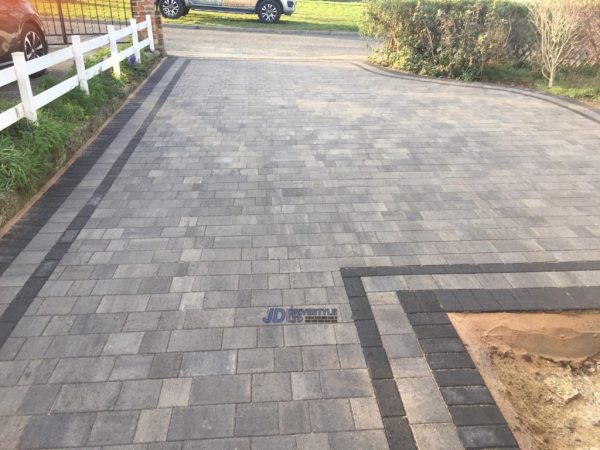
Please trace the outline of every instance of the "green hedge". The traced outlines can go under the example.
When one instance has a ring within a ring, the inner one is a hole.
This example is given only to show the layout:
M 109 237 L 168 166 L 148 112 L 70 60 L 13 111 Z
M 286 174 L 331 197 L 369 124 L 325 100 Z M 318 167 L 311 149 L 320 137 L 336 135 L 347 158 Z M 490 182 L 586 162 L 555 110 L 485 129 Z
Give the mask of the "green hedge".
M 381 48 L 376 51 L 374 58 L 379 64 L 425 75 L 442 76 L 470 80 L 479 79 L 486 64 L 511 63 L 519 60 L 522 54 L 528 51 L 534 40 L 534 34 L 528 19 L 527 5 L 511 1 L 467 0 L 365 0 L 365 16 L 360 30 L 365 35 L 383 38 L 384 42 Z

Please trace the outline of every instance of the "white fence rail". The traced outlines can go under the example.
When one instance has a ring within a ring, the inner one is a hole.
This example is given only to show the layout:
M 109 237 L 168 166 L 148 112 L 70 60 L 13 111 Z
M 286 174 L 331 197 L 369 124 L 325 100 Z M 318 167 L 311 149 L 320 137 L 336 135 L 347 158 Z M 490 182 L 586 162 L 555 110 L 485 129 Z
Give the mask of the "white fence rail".
M 34 122 L 37 120 L 37 110 L 77 87 L 81 88 L 84 92 L 89 93 L 88 80 L 97 75 L 101 72 L 112 68 L 115 77 L 120 77 L 120 62 L 135 54 L 136 61 L 140 61 L 140 53 L 143 48 L 149 47 L 151 51 L 155 51 L 151 18 L 148 14 L 144 22 L 138 23 L 132 18 L 130 26 L 116 30 L 113 26 L 109 25 L 107 34 L 82 42 L 79 36 L 72 36 L 72 45 L 33 60 L 26 61 L 23 52 L 16 52 L 12 54 L 13 66 L 0 71 L 0 87 L 17 81 L 21 103 L 0 113 L 0 131 L 22 119 L 27 119 Z M 36 95 L 33 94 L 30 76 L 43 70 L 72 59 L 74 60 L 76 71 L 75 75 Z M 109 45 L 111 54 L 109 58 L 87 69 L 84 63 L 84 54 Z M 119 51 L 117 41 L 131 36 L 132 46 Z M 147 30 L 147 38 L 140 41 L 137 33 L 142 30 Z

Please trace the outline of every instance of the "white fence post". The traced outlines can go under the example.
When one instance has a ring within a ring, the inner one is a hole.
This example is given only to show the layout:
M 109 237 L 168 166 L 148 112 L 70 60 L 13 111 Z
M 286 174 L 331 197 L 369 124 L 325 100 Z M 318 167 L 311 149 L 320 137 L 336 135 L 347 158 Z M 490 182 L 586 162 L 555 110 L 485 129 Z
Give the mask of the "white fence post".
M 153 31 L 152 24 L 151 15 L 146 15 L 147 32 L 149 40 L 149 46 L 151 51 L 153 52 L 155 51 L 155 47 Z
M 25 118 L 33 122 L 37 122 L 37 114 L 34 102 L 34 98 L 29 75 L 27 72 L 25 56 L 23 52 L 13 52 L 12 57 L 21 99 L 23 106 Z
M 107 29 L 108 33 L 111 56 L 113 69 L 113 73 L 116 78 L 120 78 L 121 74 L 118 50 L 117 44 L 117 40 L 115 37 L 115 29 L 113 25 L 107 25 Z
M 139 45 L 139 43 L 138 28 L 136 19 L 132 18 L 131 20 L 132 38 L 132 44 L 136 61 L 138 64 L 141 60 L 141 55 Z
M 74 59 L 78 78 L 79 82 L 79 86 L 85 93 L 89 95 L 89 90 L 85 66 L 84 57 L 81 47 L 81 40 L 79 35 L 72 35 L 72 43 Z

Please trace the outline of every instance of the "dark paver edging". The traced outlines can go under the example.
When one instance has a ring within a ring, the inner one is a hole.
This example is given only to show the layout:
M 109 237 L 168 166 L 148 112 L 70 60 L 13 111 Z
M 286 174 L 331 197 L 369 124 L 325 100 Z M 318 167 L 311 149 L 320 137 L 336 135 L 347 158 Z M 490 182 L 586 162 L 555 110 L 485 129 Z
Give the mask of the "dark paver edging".
M 113 164 L 86 204 L 80 211 L 32 274 L 0 317 L 0 348 L 4 345 L 17 323 L 25 313 L 58 264 L 96 209 L 99 204 L 114 182 L 131 155 L 135 150 L 143 136 L 189 63 L 187 59 L 171 79 L 140 127 L 133 136 Z M 79 183 L 102 154 L 109 146 L 134 113 L 157 85 L 175 62 L 175 59 L 168 58 L 150 78 L 130 103 L 118 113 L 100 134 L 90 149 L 93 156 L 78 160 L 84 162 L 76 166 L 77 161 L 65 175 L 70 177 L 69 182 L 61 187 L 62 196 L 66 198 Z M 51 213 L 38 218 L 43 224 L 50 218 Z
M 139 108 L 148 96 L 152 89 L 172 65 L 174 60 L 162 60 L 149 78 L 138 87 L 131 100 L 125 103 L 114 115 L 102 129 L 85 150 L 65 171 L 59 179 L 43 193 L 25 214 L 0 239 L 0 277 L 14 260 L 36 235 L 84 178 L 110 145 L 119 132 L 123 129 L 128 120 Z
M 571 288 L 492 289 L 448 289 L 405 291 L 397 291 L 398 299 L 412 326 L 465 448 L 518 448 L 518 444 L 448 316 L 448 312 L 550 311 L 600 310 L 600 287 L 577 287 Z M 417 448 L 390 366 L 361 278 L 381 276 L 414 275 L 588 271 L 600 269 L 600 261 L 576 261 L 578 262 L 448 265 L 348 268 L 340 270 L 375 392 L 390 449 L 408 449 Z
M 366 71 L 377 75 L 414 81 L 434 84 L 449 85 L 458 87 L 480 89 L 513 93 L 547 102 L 566 109 L 590 120 L 596 123 L 600 124 L 600 110 L 577 100 L 538 91 L 526 88 L 505 86 L 501 85 L 482 82 L 469 82 L 436 78 L 405 73 L 370 63 L 354 63 L 354 65 Z

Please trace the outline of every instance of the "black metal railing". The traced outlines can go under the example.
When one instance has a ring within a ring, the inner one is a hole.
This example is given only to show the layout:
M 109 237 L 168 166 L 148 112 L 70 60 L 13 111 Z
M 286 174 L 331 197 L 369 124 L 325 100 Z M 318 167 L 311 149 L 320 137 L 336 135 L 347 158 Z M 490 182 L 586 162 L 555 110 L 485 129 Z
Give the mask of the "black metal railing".
M 74 35 L 91 36 L 105 33 L 107 25 L 128 26 L 132 15 L 131 0 L 30 0 L 37 10 L 44 24 L 47 40 L 50 45 L 65 45 L 70 43 L 70 36 Z

